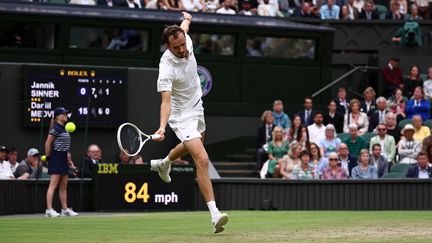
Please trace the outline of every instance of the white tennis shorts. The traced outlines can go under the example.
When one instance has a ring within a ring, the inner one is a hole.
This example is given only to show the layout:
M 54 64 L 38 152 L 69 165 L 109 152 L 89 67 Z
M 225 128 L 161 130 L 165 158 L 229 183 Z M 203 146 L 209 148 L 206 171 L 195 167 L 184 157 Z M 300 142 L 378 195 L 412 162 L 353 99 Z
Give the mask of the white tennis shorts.
M 197 138 L 202 138 L 201 134 L 205 131 L 206 127 L 204 117 L 204 109 L 202 105 L 202 101 L 200 101 L 196 106 L 189 110 L 178 114 L 171 114 L 170 118 L 168 123 L 175 133 L 177 137 L 182 141 L 180 142 L 188 141 Z

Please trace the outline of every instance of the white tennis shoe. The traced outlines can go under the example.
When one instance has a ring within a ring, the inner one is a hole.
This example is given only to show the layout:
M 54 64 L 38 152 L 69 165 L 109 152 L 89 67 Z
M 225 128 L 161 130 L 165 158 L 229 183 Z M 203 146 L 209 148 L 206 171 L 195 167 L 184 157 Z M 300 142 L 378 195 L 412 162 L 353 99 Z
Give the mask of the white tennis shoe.
M 61 216 L 69 216 L 73 217 L 78 215 L 78 213 L 74 212 L 71 208 L 67 208 L 67 209 L 64 210 L 63 208 L 61 211 Z
M 214 227 L 214 233 L 216 234 L 221 232 L 224 231 L 224 225 L 226 225 L 229 219 L 227 214 L 223 213 L 218 213 L 214 219 L 212 219 L 212 223 Z
M 168 164 L 164 164 L 162 161 L 162 159 L 158 159 L 156 160 L 151 160 L 151 170 L 157 172 L 162 180 L 167 183 L 169 183 L 171 182 L 171 178 L 169 174 L 171 170 L 171 165 L 167 163 Z
M 52 209 L 46 209 L 45 214 L 46 217 L 58 217 L 61 215 L 55 211 L 55 210 L 51 208 Z

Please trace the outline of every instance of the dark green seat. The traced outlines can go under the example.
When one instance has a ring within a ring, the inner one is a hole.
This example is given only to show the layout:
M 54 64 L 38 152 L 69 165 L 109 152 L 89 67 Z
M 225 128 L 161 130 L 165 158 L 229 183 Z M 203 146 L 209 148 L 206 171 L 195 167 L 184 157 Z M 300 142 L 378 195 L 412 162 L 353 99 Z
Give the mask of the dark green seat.
M 368 145 L 372 137 L 376 136 L 377 134 L 370 132 L 363 134 L 361 137 L 365 139 L 365 140 Z
M 379 16 L 380 19 L 385 19 L 385 16 L 387 12 L 387 7 L 385 5 L 377 4 L 375 5 L 377 12 L 378 10 Z
M 429 119 L 424 122 L 424 126 L 426 126 L 430 128 L 432 128 L 432 119 Z
M 386 179 L 395 178 L 393 179 L 400 178 L 406 178 L 406 175 L 402 173 L 392 172 L 387 174 L 382 176 L 381 178 Z
M 413 165 L 409 164 L 399 164 L 401 163 L 397 164 L 391 167 L 390 172 L 393 173 L 393 172 L 396 173 L 401 173 L 405 175 L 410 167 Z
M 401 129 L 403 129 L 406 124 L 412 124 L 412 119 L 405 119 L 401 121 L 400 120 L 399 124 L 398 124 Z
M 343 142 L 346 138 L 350 137 L 350 134 L 348 133 L 341 133 L 337 134 L 337 137 Z

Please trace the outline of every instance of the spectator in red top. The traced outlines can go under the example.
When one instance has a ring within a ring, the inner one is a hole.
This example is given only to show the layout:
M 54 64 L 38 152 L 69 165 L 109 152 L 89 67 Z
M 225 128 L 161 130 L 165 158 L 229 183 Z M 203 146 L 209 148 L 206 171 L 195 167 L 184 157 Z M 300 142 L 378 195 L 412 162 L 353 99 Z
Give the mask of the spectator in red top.
M 382 71 L 383 77 L 383 79 L 386 85 L 387 96 L 390 97 L 392 94 L 394 89 L 397 88 L 401 88 L 403 91 L 403 74 L 400 68 L 399 67 L 399 58 L 392 57 L 386 66 Z

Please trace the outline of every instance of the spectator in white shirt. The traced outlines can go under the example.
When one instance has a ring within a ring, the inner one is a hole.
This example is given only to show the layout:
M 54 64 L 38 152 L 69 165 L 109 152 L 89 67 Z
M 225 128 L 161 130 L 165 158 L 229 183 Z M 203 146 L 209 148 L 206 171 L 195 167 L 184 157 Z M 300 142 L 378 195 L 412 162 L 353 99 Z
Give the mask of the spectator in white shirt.
M 429 67 L 428 70 L 428 75 L 427 80 L 424 81 L 423 85 L 425 96 L 426 97 L 430 99 L 432 99 L 432 67 Z
M 205 11 L 205 5 L 199 0 L 181 0 L 183 7 L 186 11 L 191 11 L 195 12 L 200 11 Z
M 398 145 L 398 153 L 400 157 L 399 163 L 408 164 L 413 164 L 418 163 L 416 159 L 418 154 L 421 150 L 421 143 L 414 139 L 414 134 L 415 130 L 414 126 L 410 124 L 406 124 L 403 129 L 402 132 L 403 136 L 404 134 L 404 139 L 401 139 Z
M 13 179 L 15 178 L 12 172 L 10 164 L 7 160 L 6 162 L 7 157 L 7 153 L 8 151 L 5 146 L 1 145 L 0 148 L 0 180 Z
M 237 13 L 231 8 L 233 7 L 232 0 L 226 0 L 222 3 L 222 7 L 217 10 L 216 13 L 221 14 L 229 14 L 234 15 Z
M 70 0 L 69 4 L 85 5 L 96 5 L 96 1 L 94 0 Z
M 16 148 L 14 147 L 10 147 L 8 150 L 8 162 L 9 162 L 11 167 L 12 173 L 15 173 L 16 169 L 19 165 L 18 161 L 17 163 L 18 152 Z
M 310 142 L 315 142 L 313 143 L 319 144 L 321 140 L 325 139 L 325 127 L 323 124 L 323 115 L 320 111 L 316 111 L 314 115 L 314 122 L 313 124 L 308 126 L 307 129 L 309 134 L 309 138 Z
M 263 0 L 263 2 L 258 5 L 257 12 L 259 16 L 263 16 L 274 17 L 278 16 L 283 17 L 283 16 L 274 5 L 270 4 L 269 5 L 269 0 Z

